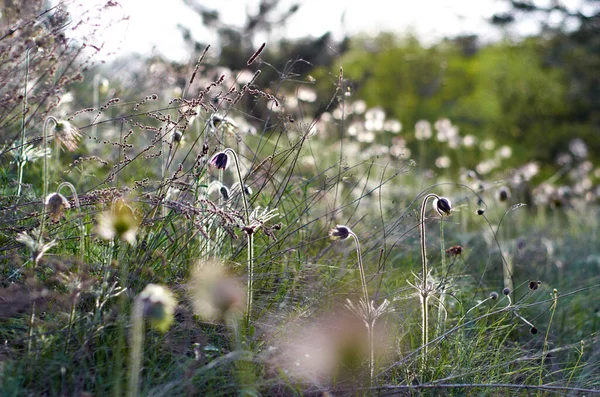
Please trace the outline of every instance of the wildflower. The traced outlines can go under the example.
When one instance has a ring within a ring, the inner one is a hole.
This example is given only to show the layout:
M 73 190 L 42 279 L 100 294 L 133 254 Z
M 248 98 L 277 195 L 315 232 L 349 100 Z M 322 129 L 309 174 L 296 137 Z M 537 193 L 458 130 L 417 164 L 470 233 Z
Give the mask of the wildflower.
M 139 225 L 139 223 L 134 213 L 132 208 L 121 200 L 119 200 L 113 207 L 112 211 L 105 211 L 99 216 L 97 230 L 102 239 L 109 240 L 116 238 L 126 241 L 132 244 L 135 242 L 137 230 Z
M 463 247 L 459 245 L 456 245 L 449 248 L 445 251 L 447 256 L 458 256 L 462 254 L 463 248 Z
M 64 146 L 67 150 L 72 151 L 76 150 L 78 146 L 78 141 L 81 137 L 81 132 L 77 128 L 67 121 L 62 120 L 55 123 L 54 130 L 53 130 L 55 139 L 59 144 Z
M 151 326 L 160 331 L 163 332 L 167 331 L 174 319 L 174 312 L 177 302 L 172 293 L 166 288 L 162 286 L 154 284 L 148 284 L 140 294 L 138 298 L 142 304 L 144 316 L 148 319 Z
M 329 237 L 333 240 L 344 240 L 348 238 L 351 234 L 352 233 L 351 229 L 343 225 L 337 225 L 335 228 L 331 229 L 329 233 Z
M 175 130 L 172 134 L 172 141 L 176 143 L 181 143 L 183 139 L 183 132 L 179 130 Z
M 496 195 L 497 199 L 501 202 L 505 202 L 509 200 L 511 196 L 510 190 L 507 186 L 502 186 L 497 190 Z
M 451 161 L 449 157 L 447 156 L 439 156 L 435 161 L 435 163 L 436 167 L 445 169 L 446 168 L 450 167 L 451 163 Z
M 213 156 L 209 162 L 209 165 L 217 168 L 218 169 L 226 170 L 228 168 L 229 164 L 229 157 L 227 153 L 223 152 L 219 152 L 214 155 Z
M 205 319 L 212 322 L 223 320 L 235 313 L 243 311 L 245 306 L 246 293 L 239 281 L 228 274 L 225 267 L 221 263 L 211 262 L 200 262 L 193 273 L 190 291 L 192 296 L 192 301 L 196 314 Z
M 435 198 L 433 202 L 433 206 L 436 211 L 441 217 L 450 215 L 452 209 L 451 202 L 448 198 L 442 197 L 438 197 L 440 198 Z
M 36 263 L 40 260 L 49 249 L 53 247 L 57 244 L 56 240 L 53 240 L 45 244 L 44 245 L 43 238 L 39 237 L 40 230 L 34 229 L 32 233 L 36 238 L 34 238 L 27 233 L 26 232 L 22 232 L 17 235 L 16 241 L 20 242 L 28 247 L 33 262 Z
M 226 185 L 221 185 L 219 191 L 223 199 L 227 201 L 230 197 L 230 192 Z
M 421 120 L 416 123 L 415 128 L 415 138 L 418 140 L 426 140 L 430 138 L 431 138 L 432 134 L 431 125 L 428 121 L 424 120 Z
M 539 281 L 530 281 L 529 284 L 529 288 L 532 290 L 537 290 L 542 283 L 542 282 L 538 280 Z
M 69 209 L 71 207 L 68 201 L 64 196 L 59 193 L 52 193 L 46 197 L 45 201 L 46 211 L 54 223 L 58 222 L 63 215 L 65 209 Z

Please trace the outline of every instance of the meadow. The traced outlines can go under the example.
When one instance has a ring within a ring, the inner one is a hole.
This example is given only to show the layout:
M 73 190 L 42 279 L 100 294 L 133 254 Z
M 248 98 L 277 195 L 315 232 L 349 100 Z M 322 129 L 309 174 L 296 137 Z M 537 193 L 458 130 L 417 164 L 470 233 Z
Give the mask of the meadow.
M 599 215 L 600 169 L 584 140 L 573 135 L 552 164 L 520 158 L 521 149 L 488 137 L 462 133 L 461 125 L 443 114 L 407 125 L 380 106 L 371 106 L 356 92 L 342 65 L 331 72 L 296 74 L 293 69 L 275 70 L 278 79 L 260 85 L 262 73 L 274 73 L 260 47 L 234 71 L 213 63 L 212 47 L 201 50 L 196 62 L 176 71 L 158 62 L 149 68 L 149 91 L 131 94 L 97 72 L 96 47 L 67 45 L 61 30 L 37 23 L 40 14 L 24 12 L 18 26 L 1 39 L 0 183 L 0 395 L 43 396 L 314 395 L 600 395 L 600 276 Z

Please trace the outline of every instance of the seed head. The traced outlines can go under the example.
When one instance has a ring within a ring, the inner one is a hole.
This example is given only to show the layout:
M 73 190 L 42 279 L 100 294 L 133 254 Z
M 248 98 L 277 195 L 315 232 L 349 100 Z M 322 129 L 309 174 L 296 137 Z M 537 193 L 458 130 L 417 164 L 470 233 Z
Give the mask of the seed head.
M 537 335 L 538 329 L 535 327 L 531 327 L 530 332 L 530 333 L 535 335 L 536 333 Z
M 498 293 L 494 291 L 490 293 L 490 297 L 492 300 L 496 300 L 498 297 Z
M 54 131 L 54 137 L 59 144 L 65 147 L 67 150 L 72 151 L 76 150 L 78 146 L 78 142 L 81 137 L 81 132 L 75 127 L 67 121 L 59 121 L 55 124 Z
M 344 240 L 348 238 L 352 232 L 351 229 L 343 225 L 336 225 L 336 227 L 332 228 L 329 233 L 329 237 L 333 240 Z
M 47 243 L 44 243 L 43 238 L 39 236 L 41 230 L 37 229 L 33 229 L 31 237 L 27 232 L 22 232 L 17 235 L 16 241 L 20 242 L 26 246 L 29 250 L 31 255 L 31 259 L 35 262 L 39 261 L 43 257 L 46 252 L 57 244 L 56 240 L 53 240 Z
M 229 158 L 226 152 L 218 152 L 213 156 L 209 162 L 209 165 L 215 167 L 215 168 L 224 170 L 228 168 L 229 164 Z
M 511 291 L 510 292 L 510 288 L 506 287 L 503 290 L 503 294 L 505 295 L 509 295 Z
M 70 205 L 68 201 L 64 196 L 59 193 L 52 193 L 46 197 L 45 202 L 46 210 L 52 221 L 56 223 L 63 217 L 64 210 L 70 208 Z
M 477 210 L 477 214 L 479 215 L 483 215 L 485 211 L 485 210 L 480 208 L 480 209 Z
M 448 198 L 442 197 L 438 197 L 440 198 L 436 198 L 433 202 L 433 206 L 434 208 L 438 213 L 441 217 L 450 215 L 452 209 L 451 202 Z

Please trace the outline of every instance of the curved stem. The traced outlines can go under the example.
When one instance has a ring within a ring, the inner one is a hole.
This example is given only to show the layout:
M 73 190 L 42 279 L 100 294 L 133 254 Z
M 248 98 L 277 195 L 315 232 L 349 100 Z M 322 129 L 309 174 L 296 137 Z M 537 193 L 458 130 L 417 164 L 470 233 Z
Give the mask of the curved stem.
M 358 265 L 360 273 L 363 292 L 364 301 L 367 308 L 369 308 L 369 298 L 368 294 L 367 285 L 362 258 L 361 250 L 359 240 L 354 232 L 350 231 L 349 234 L 354 240 L 356 244 L 356 248 L 358 261 Z
M 248 225 L 249 223 L 249 209 L 247 200 L 245 192 L 245 186 L 243 182 L 238 156 L 234 150 L 230 148 L 227 148 L 222 152 L 231 154 L 235 162 L 237 174 L 241 189 L 242 193 L 243 202 L 245 213 L 245 220 Z
M 431 198 L 439 199 L 438 195 L 430 193 L 423 200 L 420 213 L 419 225 L 420 235 L 421 254 L 422 264 L 422 284 L 420 294 L 422 309 L 421 307 L 422 321 L 422 343 L 423 353 L 422 357 L 424 365 L 427 354 L 429 338 L 428 325 L 429 320 L 428 305 L 429 292 L 427 288 L 428 268 L 426 253 L 425 217 L 426 207 L 427 201 Z
M 48 194 L 48 163 L 46 154 L 47 150 L 47 129 L 49 122 L 53 121 L 56 125 L 58 123 L 57 119 L 52 116 L 48 116 L 44 122 L 43 131 L 43 141 L 44 153 L 43 158 L 44 162 L 43 171 L 43 186 L 42 205 Z M 38 239 L 40 243 L 43 235 L 45 221 L 45 217 L 46 213 L 45 204 L 42 206 L 40 231 Z
M 248 273 L 247 288 L 247 299 L 246 322 L 246 327 L 248 328 L 250 324 L 253 299 L 253 280 L 254 266 L 253 259 L 254 261 L 253 248 L 253 235 L 252 231 L 246 232 L 247 240 L 247 269 Z M 231 154 L 234 160 L 241 191 L 245 214 L 245 220 L 246 226 L 250 226 L 250 214 L 243 181 L 238 157 L 235 151 L 230 148 L 226 148 L 222 153 Z

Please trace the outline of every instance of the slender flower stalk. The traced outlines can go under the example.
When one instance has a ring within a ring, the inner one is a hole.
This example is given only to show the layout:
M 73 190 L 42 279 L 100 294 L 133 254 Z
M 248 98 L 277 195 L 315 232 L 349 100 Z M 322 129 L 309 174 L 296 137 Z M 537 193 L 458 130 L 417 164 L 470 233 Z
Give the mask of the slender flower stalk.
M 329 231 L 329 235 L 332 240 L 344 240 L 351 236 L 354 239 L 356 246 L 358 265 L 361 279 L 363 298 L 355 306 L 349 299 L 346 306 L 359 317 L 363 320 L 367 329 L 367 334 L 369 350 L 369 367 L 370 383 L 372 386 L 374 379 L 375 362 L 374 353 L 374 328 L 377 319 L 388 311 L 389 301 L 385 300 L 379 307 L 375 307 L 375 302 L 369 299 L 367 285 L 359 240 L 357 235 L 348 227 L 342 225 L 338 225 Z
M 27 87 L 29 79 L 29 60 L 30 52 L 33 47 L 29 47 L 26 51 L 25 78 L 23 97 L 22 117 L 21 122 L 21 132 L 20 149 L 19 160 L 17 164 L 18 168 L 18 175 L 17 194 L 17 198 L 21 194 L 24 169 L 26 162 L 24 157 L 25 145 L 26 126 L 27 98 Z
M 63 201 L 62 206 L 58 206 L 58 212 L 60 215 L 62 207 L 67 208 L 70 206 L 68 202 L 60 193 L 60 192 L 63 187 L 67 187 L 71 190 L 77 211 L 78 210 L 80 238 L 80 259 L 83 263 L 85 254 L 85 229 L 81 213 L 80 202 L 75 188 L 70 182 L 63 182 L 58 186 L 57 191 L 46 198 L 46 205 L 48 206 L 53 201 L 58 201 L 53 197 L 57 197 Z M 71 304 L 71 309 L 69 317 L 68 332 L 65 344 L 65 353 L 67 353 L 71 336 L 72 327 L 75 315 L 76 299 L 78 298 L 74 298 Z M 55 214 L 55 208 L 49 208 L 49 212 L 51 216 Z
M 429 320 L 428 301 L 432 292 L 427 283 L 429 272 L 426 253 L 425 216 L 427 202 L 430 198 L 434 198 L 434 209 L 442 216 L 449 215 L 452 209 L 450 201 L 446 198 L 430 193 L 423 200 L 420 213 L 419 225 L 421 250 L 422 268 L 421 281 L 419 290 L 420 294 L 422 321 L 421 325 L 422 335 L 422 361 L 424 365 L 427 356 L 429 339 L 429 332 L 428 328 Z
M 45 199 L 48 193 L 48 162 L 47 157 L 45 154 L 43 157 L 43 177 L 42 175 L 43 183 L 43 192 L 42 197 Z M 46 153 L 48 149 L 47 146 L 47 128 L 50 122 L 54 122 L 55 126 L 58 122 L 58 120 L 52 116 L 48 116 L 44 122 L 43 131 L 43 139 L 44 153 Z M 44 231 L 45 219 L 46 212 L 46 208 L 44 205 L 41 215 L 41 222 L 39 238 L 41 239 Z
M 177 305 L 177 301 L 171 292 L 166 288 L 160 285 L 152 284 L 148 284 L 142 292 L 135 299 L 132 315 L 130 358 L 127 397 L 135 397 L 139 395 L 139 385 L 141 366 L 143 355 L 144 331 L 144 319 L 148 320 L 150 326 L 161 332 L 167 332 L 174 319 L 174 311 Z
M 247 242 L 247 268 L 248 272 L 247 289 L 247 299 L 246 324 L 248 327 L 250 323 L 253 298 L 254 262 L 254 252 L 253 241 L 254 233 L 246 232 Z M 233 158 L 235 165 L 240 186 L 245 186 L 244 181 L 242 177 L 240 165 L 238 157 L 235 151 L 229 147 L 224 150 L 214 155 L 210 160 L 209 164 L 221 170 L 227 169 L 229 162 L 229 154 Z M 246 226 L 250 225 L 250 213 L 247 199 L 245 189 L 241 189 L 241 194 L 243 201 L 245 219 L 244 219 Z

